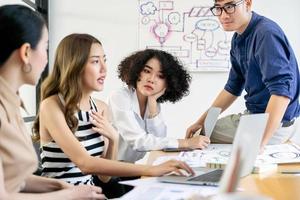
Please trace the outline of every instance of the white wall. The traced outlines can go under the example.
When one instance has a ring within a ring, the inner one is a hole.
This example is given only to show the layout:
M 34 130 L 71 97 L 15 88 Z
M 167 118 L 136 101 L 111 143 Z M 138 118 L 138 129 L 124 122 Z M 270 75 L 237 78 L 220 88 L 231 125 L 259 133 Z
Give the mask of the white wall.
M 53 60 L 54 50 L 59 42 L 65 35 L 75 32 L 89 33 L 100 39 L 103 43 L 108 59 L 109 70 L 104 91 L 95 95 L 100 98 L 105 99 L 111 90 L 119 87 L 121 83 L 117 78 L 116 71 L 116 67 L 122 58 L 138 48 L 137 39 L 137 19 L 138 15 L 137 8 L 138 2 L 133 0 L 112 0 L 108 1 L 104 0 L 91 0 L 87 1 L 81 0 L 50 0 L 50 67 Z M 201 73 L 192 73 L 193 79 L 189 96 L 185 97 L 182 101 L 175 104 L 167 104 L 163 107 L 166 121 L 168 125 L 170 135 L 177 137 L 183 136 L 186 128 L 189 124 L 196 120 L 199 115 L 208 107 L 218 92 L 223 86 L 227 78 L 228 73 L 214 73 L 205 72 Z M 282 27 L 288 37 L 298 59 L 300 62 L 300 39 L 299 35 L 300 29 L 300 14 L 298 11 L 300 4 L 299 0 L 288 0 L 290 1 L 278 0 L 274 1 L 270 0 L 253 0 L 253 10 L 274 20 Z M 24 86 L 21 90 L 21 95 L 30 114 L 35 114 L 35 87 L 31 86 Z M 239 97 L 239 100 L 223 114 L 241 111 L 244 109 L 243 99 Z M 24 4 L 21 0 L 0 0 L 0 5 L 19 3 Z
M 50 67 L 53 60 L 54 50 L 61 39 L 68 34 L 75 32 L 88 33 L 93 35 L 100 39 L 103 44 L 108 59 L 107 63 L 109 69 L 104 91 L 94 95 L 105 100 L 110 91 L 119 87 L 122 83 L 117 79 L 116 68 L 122 58 L 138 48 L 137 37 L 137 20 L 138 15 L 137 6 L 138 1 L 130 0 L 91 0 L 87 1 L 81 0 L 50 0 Z M 221 72 L 217 73 L 208 72 L 198 73 L 192 73 L 193 79 L 191 86 L 190 95 L 184 98 L 181 102 L 174 104 L 168 104 L 164 105 L 165 118 L 169 129 L 169 135 L 175 137 L 183 137 L 185 132 L 186 127 L 196 120 L 201 113 L 205 111 L 219 91 L 223 88 L 225 81 L 226 83 L 228 73 Z M 277 22 L 283 29 L 286 33 L 294 49 L 299 62 L 300 60 L 300 37 L 298 37 L 300 30 L 300 15 L 298 10 L 300 3 L 298 0 L 291 0 L 287 1 L 281 0 L 258 0 L 253 2 L 253 9 L 259 13 L 269 17 Z M 223 114 L 242 111 L 245 109 L 243 99 L 239 98 L 230 109 Z

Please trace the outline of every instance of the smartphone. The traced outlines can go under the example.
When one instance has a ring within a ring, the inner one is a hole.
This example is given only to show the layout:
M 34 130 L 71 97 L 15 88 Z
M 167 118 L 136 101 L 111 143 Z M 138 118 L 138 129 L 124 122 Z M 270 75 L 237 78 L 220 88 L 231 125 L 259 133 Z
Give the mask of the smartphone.
M 194 149 L 188 148 L 164 148 L 163 151 L 166 152 L 176 152 L 187 151 L 191 151 Z

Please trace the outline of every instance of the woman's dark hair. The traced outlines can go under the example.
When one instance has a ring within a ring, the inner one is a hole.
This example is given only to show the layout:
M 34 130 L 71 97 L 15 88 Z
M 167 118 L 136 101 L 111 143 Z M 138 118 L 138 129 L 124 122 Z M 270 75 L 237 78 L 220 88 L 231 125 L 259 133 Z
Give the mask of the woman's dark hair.
M 21 47 L 25 43 L 29 43 L 32 49 L 35 49 L 37 45 L 41 38 L 42 34 L 43 28 L 46 24 L 43 18 L 36 12 L 29 8 L 25 6 L 19 5 L 6 5 L 0 7 L 0 66 L 9 58 L 13 51 Z
M 136 89 L 138 78 L 139 80 L 140 75 L 146 64 L 150 59 L 155 58 L 159 61 L 161 65 L 161 69 L 162 73 L 166 80 L 167 88 L 165 92 L 157 101 L 161 103 L 166 101 L 175 102 L 179 100 L 184 96 L 188 95 L 189 91 L 189 86 L 191 81 L 191 77 L 178 60 L 177 58 L 168 53 L 164 51 L 152 49 L 145 49 L 147 50 L 138 51 L 129 56 L 122 60 L 118 67 L 118 74 L 119 78 L 129 86 Z

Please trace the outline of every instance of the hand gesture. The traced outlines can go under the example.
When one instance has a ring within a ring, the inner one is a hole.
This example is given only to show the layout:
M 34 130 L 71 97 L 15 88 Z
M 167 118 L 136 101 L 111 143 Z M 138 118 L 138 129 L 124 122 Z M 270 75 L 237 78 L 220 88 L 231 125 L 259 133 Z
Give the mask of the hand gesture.
M 91 119 L 91 123 L 96 127 L 91 128 L 95 131 L 99 133 L 105 137 L 112 141 L 116 141 L 118 138 L 118 134 L 117 132 L 103 114 L 103 111 L 101 111 L 95 112 L 97 111 L 92 111 L 90 115 Z
M 103 200 L 107 199 L 103 193 L 102 195 L 102 189 L 99 187 L 87 185 L 81 185 L 79 186 L 74 186 L 66 190 L 71 193 L 70 194 L 71 200 Z
M 203 149 L 207 147 L 210 143 L 210 139 L 206 136 L 198 135 L 199 136 L 195 136 L 188 139 L 186 139 L 187 147 L 194 149 Z
M 148 97 L 148 101 L 151 100 L 149 101 L 154 100 L 155 100 L 156 103 L 156 100 L 164 94 L 166 90 L 166 88 L 163 88 L 162 90 Z
M 192 137 L 195 132 L 201 128 L 202 128 L 202 125 L 201 125 L 197 123 L 196 123 L 192 125 L 187 129 L 185 138 L 187 139 Z
M 168 173 L 173 172 L 174 172 L 180 175 L 184 175 L 185 174 L 181 171 L 183 170 L 187 172 L 188 174 L 193 175 L 195 174 L 193 170 L 184 162 L 175 160 L 170 160 L 166 162 L 156 166 L 151 166 L 149 169 L 149 173 L 147 173 L 151 176 L 161 176 Z
M 151 118 L 157 115 L 158 111 L 157 104 L 157 99 L 161 96 L 163 95 L 166 90 L 166 88 L 163 88 L 162 90 L 157 93 L 154 94 L 150 96 L 148 96 L 147 104 L 148 104 L 149 113 L 149 117 Z

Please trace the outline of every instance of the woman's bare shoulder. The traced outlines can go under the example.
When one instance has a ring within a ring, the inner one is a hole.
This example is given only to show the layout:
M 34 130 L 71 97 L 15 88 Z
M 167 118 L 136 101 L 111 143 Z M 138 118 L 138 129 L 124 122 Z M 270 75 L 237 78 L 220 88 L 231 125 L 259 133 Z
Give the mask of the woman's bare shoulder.
M 43 100 L 42 101 L 40 104 L 40 111 L 49 111 L 53 109 L 54 108 L 60 108 L 61 110 L 61 104 L 59 99 L 57 95 L 53 95 L 48 97 Z

